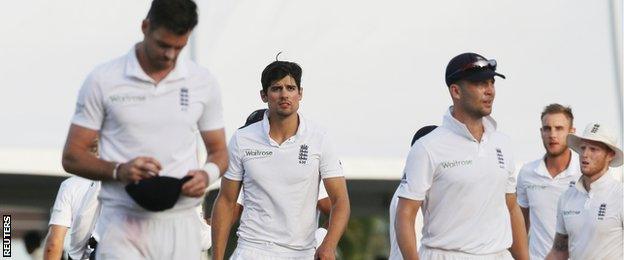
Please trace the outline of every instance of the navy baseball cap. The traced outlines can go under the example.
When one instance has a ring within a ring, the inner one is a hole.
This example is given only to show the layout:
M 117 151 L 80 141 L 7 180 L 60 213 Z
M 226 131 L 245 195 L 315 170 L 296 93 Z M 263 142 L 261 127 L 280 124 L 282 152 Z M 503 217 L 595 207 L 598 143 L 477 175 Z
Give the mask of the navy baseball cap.
M 165 176 L 157 176 L 152 178 L 142 180 L 136 183 L 131 183 L 125 186 L 125 190 L 136 203 L 145 209 L 151 211 L 163 211 L 172 208 L 176 203 L 180 196 L 182 184 L 191 179 L 191 176 L 186 176 L 181 179 Z
M 446 68 L 445 79 L 447 86 L 449 86 L 455 82 L 461 80 L 476 81 L 480 81 L 493 78 L 495 75 L 505 79 L 505 76 L 496 72 L 497 62 L 493 59 L 487 59 L 481 55 L 474 53 L 463 53 L 456 56 L 450 60 Z
M 411 141 L 411 145 L 412 145 L 419 139 L 424 136 L 428 134 L 432 131 L 438 127 L 435 125 L 428 125 L 419 129 L 414 135 Z

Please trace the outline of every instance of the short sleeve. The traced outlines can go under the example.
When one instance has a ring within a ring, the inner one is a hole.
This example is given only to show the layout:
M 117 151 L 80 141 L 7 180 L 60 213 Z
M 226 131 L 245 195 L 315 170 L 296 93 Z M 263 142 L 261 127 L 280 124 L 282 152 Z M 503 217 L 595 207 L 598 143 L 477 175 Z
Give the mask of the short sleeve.
M 319 169 L 320 175 L 322 179 L 337 177 L 344 177 L 342 164 L 338 157 L 332 144 L 327 135 L 323 136 L 321 151 L 321 156 L 319 165 Z
M 526 188 L 525 180 L 527 172 L 526 167 L 523 167 L 518 175 L 516 192 L 517 198 L 517 202 L 520 207 L 527 208 L 529 207 L 529 203 Z
M 235 133 L 232 137 L 228 145 L 229 159 L 228 169 L 224 175 L 225 178 L 236 181 L 242 181 L 243 177 L 244 169 L 242 163 L 240 151 L 237 140 L 237 134 Z
M 208 131 L 220 129 L 224 127 L 223 110 L 221 95 L 220 89 L 217 81 L 211 75 L 207 83 L 210 84 L 210 91 L 207 98 L 206 102 L 204 104 L 204 108 L 198 122 L 198 127 L 200 131 Z
M 323 182 L 321 181 L 319 184 L 318 200 L 321 200 L 329 197 Z
M 566 193 L 563 193 L 561 197 L 559 198 L 557 206 L 556 225 L 556 233 L 566 235 L 568 234 L 566 229 L 565 226 L 563 215 L 563 203 L 564 197 Z
M 79 92 L 74 115 L 72 119 L 72 123 L 80 126 L 94 130 L 100 130 L 105 114 L 103 99 L 103 95 L 94 73 L 91 73 L 84 82 Z
M 56 199 L 51 211 L 51 215 L 49 225 L 57 225 L 64 226 L 70 228 L 72 221 L 72 199 L 73 201 L 72 189 L 68 186 L 68 182 L 64 181 L 61 185 L 57 194 Z
M 429 154 L 421 142 L 416 142 L 411 148 L 406 160 L 406 164 L 404 170 L 404 177 L 398 189 L 397 196 L 403 198 L 414 200 L 424 200 L 426 195 L 432 184 L 435 170 Z
M 237 196 L 237 201 L 236 201 L 239 205 L 243 206 L 243 198 L 244 194 L 243 187 L 241 187 L 241 189 L 239 191 L 238 198 Z
M 505 187 L 506 193 L 516 193 L 516 170 L 514 157 L 512 152 L 510 151 L 509 151 L 507 156 L 506 156 L 507 163 L 506 168 L 508 172 L 508 176 Z

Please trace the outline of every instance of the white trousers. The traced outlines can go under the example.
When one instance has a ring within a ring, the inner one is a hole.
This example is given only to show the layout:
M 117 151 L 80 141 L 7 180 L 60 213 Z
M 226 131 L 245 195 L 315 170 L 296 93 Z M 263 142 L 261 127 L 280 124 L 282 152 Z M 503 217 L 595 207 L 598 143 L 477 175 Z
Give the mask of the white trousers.
M 141 259 L 160 260 L 181 259 L 200 260 L 202 249 L 200 231 L 201 223 L 194 209 L 172 212 L 167 212 L 140 214 L 117 209 L 103 210 L 100 219 L 103 231 L 100 235 L 96 256 L 97 260 L 122 259 L 130 260 Z
M 253 247 L 245 245 L 241 245 L 240 242 L 230 258 L 230 260 L 305 260 L 307 259 L 312 260 L 314 257 L 314 251 L 310 252 L 276 252 Z M 267 246 L 267 249 L 271 247 L 272 246 Z
M 477 255 L 469 254 L 461 252 L 453 251 L 448 251 L 439 249 L 429 248 L 421 245 L 419 252 L 419 258 L 423 260 L 513 260 L 512 256 L 508 250 L 504 250 L 497 253 L 485 255 Z

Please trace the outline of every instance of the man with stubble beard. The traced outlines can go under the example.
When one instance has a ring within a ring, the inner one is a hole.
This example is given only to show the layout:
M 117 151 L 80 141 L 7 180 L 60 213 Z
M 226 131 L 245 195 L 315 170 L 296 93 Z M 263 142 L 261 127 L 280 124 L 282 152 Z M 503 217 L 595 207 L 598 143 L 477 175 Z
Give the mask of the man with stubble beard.
M 513 259 L 528 259 L 526 235 L 522 214 L 516 202 L 516 191 L 512 150 L 509 138 L 496 129 L 496 123 L 490 116 L 495 96 L 494 76 L 505 77 L 496 72 L 496 62 L 475 53 L 464 53 L 453 58 L 446 67 L 446 82 L 453 105 L 444 116 L 442 125 L 416 142 L 412 147 L 408 155 L 404 172 L 406 177 L 398 192 L 399 201 L 395 222 L 398 244 L 404 259 Z M 423 211 L 423 235 L 420 249 L 417 250 L 414 226 L 416 214 L 421 207 Z
M 573 126 L 573 116 L 571 108 L 556 104 L 551 104 L 545 107 L 541 115 L 541 126 L 540 131 L 543 144 L 546 151 L 545 155 L 535 161 L 527 163 L 522 167 L 518 176 L 517 193 L 517 199 L 523 213 L 527 230 L 529 234 L 529 250 L 531 259 L 544 259 L 548 253 L 552 245 L 555 232 L 557 202 L 562 193 L 575 184 L 581 174 L 577 155 L 568 148 L 566 139 L 568 134 L 576 132 Z
M 214 206 L 212 215 L 213 259 L 220 260 L 224 258 L 224 253 L 232 222 L 233 214 L 241 185 L 244 187 L 242 192 L 244 208 L 237 233 L 238 237 L 237 247 L 230 259 L 238 260 L 247 259 L 261 260 L 266 259 L 335 259 L 335 252 L 338 242 L 346 227 L 350 212 L 349 201 L 341 163 L 333 149 L 325 130 L 301 115 L 298 111 L 303 92 L 301 85 L 302 69 L 297 63 L 284 61 L 274 61 L 262 71 L 260 98 L 269 106 L 262 120 L 237 130 L 234 134 L 228 146 L 230 158 L 229 167 L 222 180 L 220 191 Z M 317 248 L 315 240 L 315 232 L 318 226 L 317 219 L 317 203 L 320 180 L 324 185 L 331 201 L 331 208 L 327 235 Z

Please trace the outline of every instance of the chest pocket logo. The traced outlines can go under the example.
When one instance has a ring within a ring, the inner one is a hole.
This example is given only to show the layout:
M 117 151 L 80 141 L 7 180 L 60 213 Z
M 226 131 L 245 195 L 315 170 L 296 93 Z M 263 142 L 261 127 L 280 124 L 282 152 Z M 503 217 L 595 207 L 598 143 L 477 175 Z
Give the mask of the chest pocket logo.
M 189 102 L 189 93 L 188 88 L 184 87 L 183 86 L 180 90 L 180 101 L 181 111 L 186 111 L 188 110 Z
M 501 149 L 500 148 L 496 148 L 497 157 L 499 166 L 501 169 L 505 169 L 505 163 L 503 154 Z
M 598 220 L 603 220 L 605 216 L 606 212 L 606 208 L 607 204 L 606 203 L 602 203 L 599 208 L 598 211 Z
M 309 146 L 305 144 L 304 144 L 300 146 L 299 155 L 298 159 L 300 164 L 306 164 L 308 159 Z

